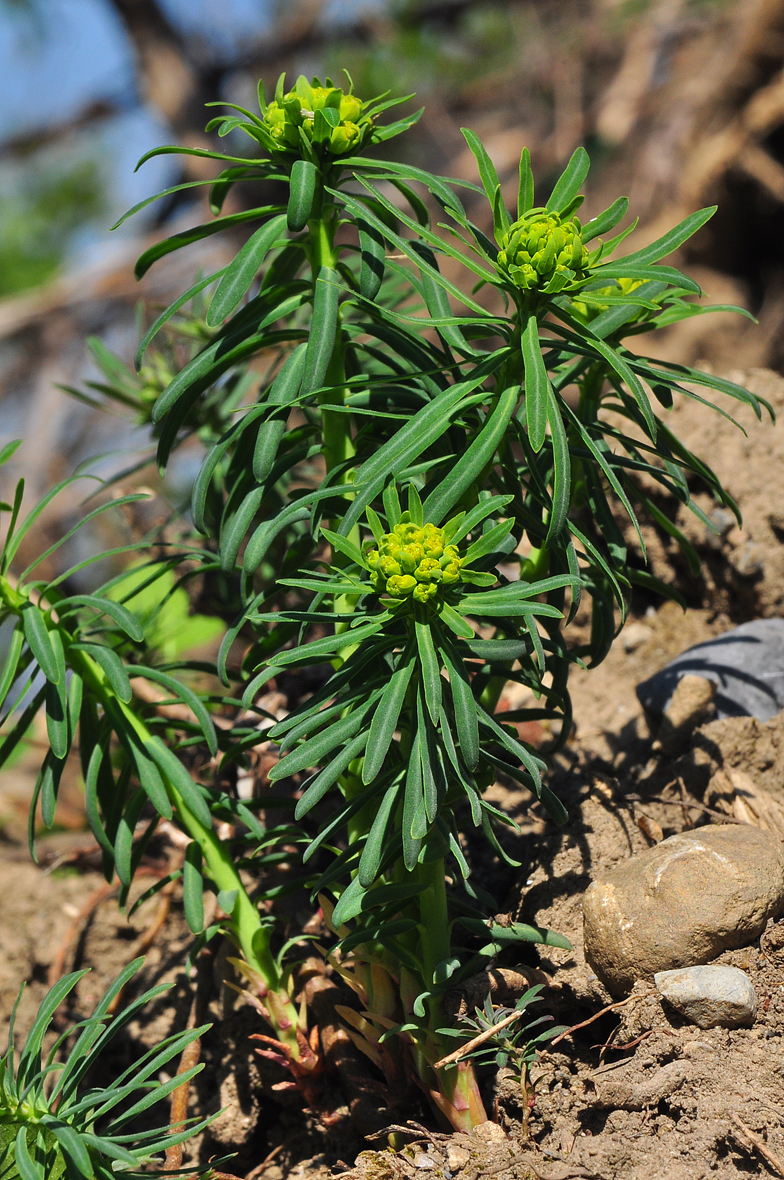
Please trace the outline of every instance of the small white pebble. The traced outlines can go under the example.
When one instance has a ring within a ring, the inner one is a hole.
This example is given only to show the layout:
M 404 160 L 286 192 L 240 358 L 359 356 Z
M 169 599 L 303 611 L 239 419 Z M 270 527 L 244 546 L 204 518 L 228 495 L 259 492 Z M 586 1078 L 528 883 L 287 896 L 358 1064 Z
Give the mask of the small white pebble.
M 454 1144 L 450 1144 L 447 1149 L 447 1160 L 449 1168 L 453 1171 L 457 1171 L 464 1167 L 470 1161 L 470 1152 L 464 1148 Z

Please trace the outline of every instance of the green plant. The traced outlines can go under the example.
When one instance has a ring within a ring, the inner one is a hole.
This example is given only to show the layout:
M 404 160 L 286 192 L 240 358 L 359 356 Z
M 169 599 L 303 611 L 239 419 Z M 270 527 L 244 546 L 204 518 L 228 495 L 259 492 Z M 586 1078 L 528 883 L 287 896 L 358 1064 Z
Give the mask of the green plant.
M 519 1023 L 530 1005 L 541 1000 L 542 985 L 535 985 L 523 993 L 512 1008 L 502 1006 L 494 1007 L 491 996 L 487 996 L 482 1007 L 475 1007 L 473 1018 L 466 1013 L 458 1019 L 456 1026 L 439 1029 L 440 1036 L 462 1039 L 464 1043 L 444 1060 L 446 1064 L 456 1066 L 460 1060 L 470 1059 L 476 1063 L 493 1064 L 500 1070 L 507 1070 L 517 1078 L 523 1110 L 523 1129 L 526 1134 L 529 1115 L 535 1103 L 535 1080 L 531 1075 L 531 1068 L 539 1063 L 541 1046 L 569 1030 L 564 1026 L 554 1026 L 552 1016 L 541 1016 L 523 1025 Z M 544 1024 L 549 1026 L 532 1037 L 532 1030 Z
M 319 904 L 335 939 L 323 952 L 362 1001 L 362 1013 L 343 1009 L 355 1040 L 397 1091 L 413 1076 L 448 1123 L 463 1129 L 486 1117 L 473 1064 L 443 1069 L 442 996 L 509 946 L 526 940 L 569 945 L 553 931 L 493 924 L 496 902 L 472 877 L 470 828 L 481 829 L 496 856 L 512 861 L 498 830 L 515 824 L 484 796 L 498 774 L 523 784 L 559 824 L 567 815 L 542 778 L 546 763 L 519 739 L 515 722 L 548 720 L 558 744 L 570 733 L 568 674 L 572 662 L 597 663 L 609 650 L 632 585 L 674 594 L 630 561 L 617 512 L 637 526 L 638 511 L 675 538 L 697 571 L 700 559 L 650 491 L 658 486 L 713 527 L 692 496 L 697 488 L 738 512 L 711 469 L 680 443 L 665 422 L 674 392 L 702 401 L 692 387 L 707 387 L 762 412 L 759 400 L 731 381 L 632 353 L 625 340 L 701 312 L 698 284 L 661 261 L 702 226 L 713 211 L 695 213 L 659 240 L 617 260 L 610 257 L 634 226 L 609 237 L 628 212 L 623 198 L 585 225 L 576 217 L 590 161 L 577 150 L 544 206 L 536 206 L 529 155 L 522 152 L 516 211 L 509 214 L 493 164 L 475 133 L 463 132 L 477 162 L 481 187 L 361 153 L 407 130 L 417 114 L 385 126 L 378 118 L 398 100 L 361 101 L 349 90 L 300 79 L 290 92 L 281 78 L 273 102 L 215 119 L 209 129 L 246 134 L 256 157 L 166 146 L 219 161 L 224 169 L 209 185 L 213 220 L 153 245 L 136 263 L 139 276 L 164 255 L 223 229 L 259 222 L 230 265 L 194 284 L 158 317 L 143 339 L 137 360 L 192 299 L 200 300 L 188 337 L 202 343 L 158 394 L 150 411 L 162 472 L 174 448 L 196 433 L 208 447 L 190 502 L 195 533 L 117 595 L 124 573 L 92 596 L 65 594 L 68 572 L 51 581 L 30 580 L 36 562 L 11 583 L 9 567 L 40 506 L 20 525 L 18 492 L 0 562 L 0 616 L 18 619 L 0 701 L 20 674 L 47 678 L 0 749 L 0 764 L 44 702 L 51 746 L 38 784 L 44 823 L 52 823 L 59 776 L 75 739 L 81 754 L 90 824 L 126 899 L 134 871 L 160 817 L 176 819 L 192 839 L 182 872 L 186 917 L 201 939 L 223 931 L 237 947 L 239 970 L 271 1028 L 264 1047 L 315 1104 L 322 1062 L 306 1012 L 293 1005 L 289 940 L 281 949 L 273 902 L 285 885 L 264 883 L 264 870 L 285 858 Z M 188 661 L 162 659 L 133 609 L 134 596 L 157 587 L 162 603 L 197 573 L 231 588 L 239 607 L 222 640 L 215 669 L 226 687 L 201 695 L 187 685 Z M 260 740 L 252 710 L 263 686 L 308 668 L 316 689 L 264 733 L 281 747 L 269 779 L 286 784 L 293 815 L 266 829 L 255 813 L 269 802 L 240 800 L 227 776 Z M 287 201 L 220 216 L 225 198 L 236 182 L 287 185 Z M 128 674 L 161 683 L 192 717 L 176 724 L 134 695 Z M 564 630 L 588 595 L 593 626 L 587 643 L 568 645 Z M 499 713 L 500 694 L 510 680 L 531 689 L 531 707 Z M 494 238 L 465 210 L 456 189 L 488 203 Z M 222 918 L 204 931 L 203 887 L 215 890 Z M 232 729 L 214 726 L 210 712 L 243 707 Z M 468 273 L 470 292 L 441 273 L 439 259 Z M 121 373 L 101 391 L 113 396 L 133 379 Z M 233 839 L 218 836 L 216 819 L 235 825 Z M 252 895 L 239 871 L 261 877 Z M 149 821 L 141 840 L 132 836 L 141 817 Z M 434 205 L 447 221 L 431 225 Z
M 89 1086 L 90 1074 L 111 1040 L 152 1000 L 171 985 L 160 985 L 142 993 L 116 1015 L 110 1016 L 111 1006 L 143 963 L 141 958 L 128 965 L 94 1008 L 92 1015 L 58 1035 L 46 1052 L 43 1043 L 50 1038 L 55 1014 L 87 971 L 77 971 L 60 979 L 43 999 L 17 1061 L 14 1049 L 14 1019 L 21 992 L 12 1017 L 7 1050 L 0 1060 L 0 1175 L 6 1180 L 111 1180 L 118 1175 L 140 1176 L 160 1167 L 163 1153 L 205 1128 L 212 1119 L 192 1120 L 178 1133 L 162 1128 L 133 1132 L 133 1122 L 204 1068 L 199 1064 L 162 1083 L 156 1079 L 161 1070 L 210 1027 L 206 1025 L 164 1038 L 106 1087 Z M 177 1171 L 180 1176 L 195 1175 L 191 1168 Z M 214 1174 L 210 1168 L 199 1173 L 206 1177 Z

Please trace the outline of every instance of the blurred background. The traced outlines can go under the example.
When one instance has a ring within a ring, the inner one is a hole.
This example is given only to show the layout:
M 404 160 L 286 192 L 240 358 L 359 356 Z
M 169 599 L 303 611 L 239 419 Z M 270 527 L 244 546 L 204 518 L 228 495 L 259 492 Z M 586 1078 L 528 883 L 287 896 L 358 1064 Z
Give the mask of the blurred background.
M 25 443 L 4 472 L 3 487 L 24 471 L 27 504 L 85 460 L 98 455 L 100 474 L 114 473 L 149 456 L 149 432 L 138 406 L 106 412 L 61 390 L 69 385 L 102 404 L 101 344 L 130 363 L 144 321 L 203 273 L 219 268 L 237 242 L 209 239 L 156 264 L 140 284 L 133 279 L 133 259 L 150 242 L 208 218 L 202 187 L 151 204 L 112 233 L 109 228 L 125 209 L 164 187 L 213 175 L 215 163 L 195 157 L 161 156 L 134 171 L 137 158 L 156 145 L 175 143 L 207 148 L 205 103 L 225 100 L 251 104 L 259 76 L 270 92 L 280 72 L 336 75 L 347 66 L 361 95 L 413 91 L 426 113 L 416 128 L 393 144 L 410 161 L 460 178 L 477 179 L 459 127 L 470 126 L 481 135 L 513 200 L 520 149 L 529 146 L 542 200 L 573 149 L 583 143 L 593 159 L 586 209 L 591 215 L 625 192 L 648 240 L 702 204 L 717 203 L 720 211 L 679 260 L 702 283 L 711 301 L 739 303 L 754 313 L 760 326 L 726 314 L 697 318 L 665 333 L 656 348 L 676 360 L 709 363 L 726 372 L 784 365 L 784 0 L 0 0 L 0 445 L 20 436 Z M 198 446 L 178 451 L 163 486 L 151 467 L 138 469 L 168 510 L 184 502 L 199 460 Z M 55 535 L 75 512 L 82 492 L 72 491 L 47 518 Z M 62 557 L 78 561 L 77 544 L 95 545 L 96 537 L 85 533 Z M 223 150 L 245 150 L 229 136 Z M 236 203 L 253 197 L 237 189 Z
M 148 240 L 204 219 L 198 188 L 152 205 L 113 233 L 108 228 L 126 208 L 165 186 L 211 174 L 212 162 L 164 155 L 133 171 L 137 158 L 154 145 L 176 142 L 206 147 L 204 103 L 223 99 L 249 103 L 261 76 L 269 91 L 281 71 L 324 74 L 349 68 L 360 94 L 414 91 L 426 114 L 416 129 L 394 145 L 412 160 L 456 176 L 472 178 L 474 165 L 458 129 L 468 124 L 480 133 L 500 173 L 513 184 L 520 148 L 528 145 L 543 194 L 575 146 L 584 143 L 593 160 L 588 208 L 625 191 L 649 236 L 703 203 L 718 203 L 721 210 L 685 259 L 714 297 L 739 301 L 762 320 L 753 334 L 739 321 L 690 324 L 679 348 L 737 366 L 781 363 L 780 325 L 784 306 L 784 3 L 778 0 L 29 0 L 0 0 L 0 395 L 0 442 L 25 436 L 24 461 L 36 493 L 88 456 L 117 446 L 120 423 L 100 420 L 55 387 L 100 377 L 84 339 L 95 334 L 119 354 L 133 355 L 136 301 L 160 304 L 221 256 L 222 245 L 195 247 L 136 285 L 131 262 Z M 183 492 L 189 477 L 174 466 L 172 495 Z

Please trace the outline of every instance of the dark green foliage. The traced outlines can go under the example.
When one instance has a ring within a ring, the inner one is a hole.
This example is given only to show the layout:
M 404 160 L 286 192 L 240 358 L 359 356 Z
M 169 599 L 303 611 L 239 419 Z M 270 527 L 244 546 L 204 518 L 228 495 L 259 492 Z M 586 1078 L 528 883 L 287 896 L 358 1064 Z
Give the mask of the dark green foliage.
M 361 971 L 386 972 L 391 1000 L 376 1011 L 379 1042 L 358 1041 L 376 1064 L 392 1029 L 418 1045 L 417 1071 L 456 1127 L 480 1118 L 481 1102 L 433 1066 L 443 1052 L 440 999 L 512 942 L 564 943 L 551 931 L 487 924 L 498 903 L 477 884 L 461 837 L 467 824 L 481 830 L 495 857 L 516 865 L 503 831 L 516 825 L 485 796 L 498 774 L 519 783 L 556 824 L 568 817 L 545 781 L 546 760 L 520 740 L 517 725 L 530 719 L 551 723 L 552 749 L 568 737 L 572 718 L 567 685 L 571 662 L 598 663 L 608 652 L 633 584 L 655 584 L 632 570 L 617 514 L 625 512 L 641 537 L 636 511 L 675 539 L 697 571 L 697 554 L 650 494 L 650 480 L 702 519 L 698 491 L 737 511 L 711 469 L 675 438 L 666 419 L 674 394 L 695 398 L 694 385 L 731 397 L 760 414 L 766 405 L 730 381 L 638 355 L 628 345 L 632 336 L 701 312 L 696 284 L 663 261 L 705 223 L 712 210 L 697 212 L 649 247 L 612 261 L 629 229 L 605 239 L 627 215 L 624 197 L 584 227 L 577 217 L 589 156 L 578 148 L 543 208 L 537 206 L 529 154 L 521 154 L 517 210 L 506 210 L 494 166 L 476 134 L 466 131 L 482 187 L 430 175 L 419 168 L 361 154 L 411 125 L 416 115 L 385 127 L 377 118 L 390 103 L 303 79 L 254 113 L 237 108 L 214 125 L 247 134 L 260 156 L 247 160 L 199 151 L 228 165 L 212 184 L 213 221 L 157 244 L 144 254 L 136 270 L 211 233 L 248 221 L 253 231 L 229 267 L 196 283 L 160 315 L 141 343 L 138 378 L 94 343 L 106 381 L 92 390 L 129 406 L 152 427 L 160 467 L 195 433 L 208 451 L 191 495 L 194 532 L 184 550 L 142 568 L 141 582 L 115 578 L 93 595 L 66 595 L 53 583 L 6 580 L 11 558 L 50 496 L 20 523 L 21 489 L 16 494 L 0 564 L 1 618 L 14 616 L 11 663 L 0 677 L 0 699 L 40 668 L 46 683 L 19 719 L 9 717 L 0 762 L 8 756 L 44 703 L 51 746 L 37 788 L 46 824 L 53 821 L 60 773 L 73 743 L 80 747 L 89 824 L 126 896 L 139 860 L 159 818 L 174 818 L 192 835 L 182 872 L 186 917 L 200 938 L 226 929 L 261 987 L 286 1056 L 297 1061 L 302 1042 L 281 959 L 269 950 L 275 933 L 248 895 L 237 868 L 295 860 L 298 885 L 319 900 L 364 1005 L 371 1002 Z M 266 830 L 223 777 L 213 786 L 207 762 L 220 754 L 221 773 L 244 761 L 261 736 L 246 716 L 216 728 L 210 713 L 229 704 L 249 709 L 270 680 L 308 670 L 315 688 L 264 732 L 281 750 L 268 778 L 296 801 L 291 820 Z M 172 570 L 187 557 L 181 581 L 199 570 L 228 590 L 218 612 L 226 625 L 214 672 L 237 696 L 195 691 L 188 677 L 205 667 L 163 661 L 154 644 L 155 622 L 176 590 Z M 231 185 L 256 178 L 288 181 L 288 204 L 218 216 Z M 169 725 L 132 692 L 137 676 L 163 687 L 189 718 Z M 571 651 L 563 633 L 582 601 L 591 604 L 591 638 Z M 508 714 L 498 706 L 509 680 L 531 691 L 529 704 Z M 203 887 L 215 890 L 226 917 L 204 932 Z M 487 200 L 481 228 L 468 218 L 456 188 Z M 239 829 L 234 846 L 217 838 L 217 819 Z M 443 258 L 465 269 L 465 285 L 441 273 Z M 189 341 L 186 355 L 166 348 L 172 332 Z M 431 228 L 432 208 L 447 222 Z
M 179 1058 L 184 1048 L 210 1028 L 204 1025 L 163 1039 L 120 1075 L 108 1089 L 90 1087 L 90 1073 L 115 1036 L 151 1001 L 165 992 L 170 985 L 161 985 L 144 992 L 111 1017 L 110 1006 L 144 963 L 139 958 L 124 969 L 99 1002 L 91 1016 L 61 1034 L 46 1054 L 43 1048 L 56 1011 L 87 972 L 80 970 L 62 978 L 44 998 L 18 1059 L 14 1050 L 12 1017 L 7 1051 L 0 1060 L 0 1174 L 7 1180 L 113 1180 L 119 1170 L 128 1177 L 147 1175 L 151 1166 L 160 1168 L 165 1150 L 204 1130 L 211 1120 L 189 1120 L 187 1127 L 177 1134 L 164 1127 L 133 1134 L 133 1120 L 203 1069 L 199 1064 L 163 1083 L 156 1079 L 163 1068 Z M 213 1169 L 182 1170 L 172 1174 L 209 1177 Z

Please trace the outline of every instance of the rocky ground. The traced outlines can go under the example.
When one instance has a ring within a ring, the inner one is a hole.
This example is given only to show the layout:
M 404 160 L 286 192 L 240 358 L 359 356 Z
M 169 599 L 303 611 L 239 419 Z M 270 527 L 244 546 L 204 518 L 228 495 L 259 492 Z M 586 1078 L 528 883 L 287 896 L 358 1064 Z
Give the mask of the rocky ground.
M 763 722 L 747 716 L 715 720 L 715 698 L 702 681 L 681 692 L 664 720 L 645 716 L 634 689 L 681 652 L 750 619 L 781 615 L 782 576 L 779 511 L 784 435 L 747 417 L 748 439 L 723 420 L 706 425 L 703 412 L 684 402 L 673 411 L 679 433 L 711 454 L 714 465 L 742 505 L 745 526 L 722 528 L 718 539 L 695 526 L 691 537 L 708 563 L 705 581 L 691 581 L 667 542 L 651 530 L 648 537 L 655 573 L 677 583 L 693 608 L 636 601 L 634 615 L 603 666 L 574 676 L 575 730 L 552 768 L 552 784 L 570 807 L 569 825 L 556 830 L 509 784 L 497 783 L 493 797 L 522 824 L 512 846 L 524 869 L 507 879 L 509 914 L 559 930 L 573 942 L 573 952 L 530 948 L 523 961 L 502 958 L 498 966 L 546 984 L 539 1007 L 573 1030 L 545 1053 L 534 1073 L 536 1100 L 525 1131 L 519 1079 L 507 1074 L 489 1082 L 488 1104 L 498 1119 L 470 1136 L 444 1136 L 421 1110 L 396 1110 L 394 1118 L 422 1121 L 399 1136 L 393 1153 L 382 1136 L 367 1142 L 339 1116 L 327 1126 L 271 1089 L 276 1080 L 255 1057 L 247 1035 L 261 1028 L 257 1015 L 222 985 L 223 952 L 204 964 L 195 983 L 197 1008 L 216 1023 L 201 1049 L 206 1066 L 192 1095 L 201 1112 L 226 1108 L 201 1146 L 204 1154 L 238 1151 L 230 1167 L 238 1176 L 314 1180 L 344 1174 L 359 1180 L 393 1180 L 427 1174 L 447 1180 L 567 1180 L 574 1176 L 606 1180 L 727 1180 L 748 1175 L 784 1176 L 784 1055 L 784 886 L 759 854 L 745 859 L 745 885 L 762 900 L 752 918 L 724 913 L 715 963 L 741 970 L 756 992 L 756 1015 L 743 1026 L 701 1028 L 663 1000 L 645 963 L 619 982 L 583 940 L 583 896 L 592 882 L 612 882 L 614 872 L 656 855 L 661 841 L 714 826 L 762 839 L 769 866 L 775 865 L 784 835 L 784 713 Z M 65 779 L 58 831 L 42 843 L 40 868 L 30 863 L 24 840 L 24 810 L 39 752 L 33 744 L 0 784 L 0 1017 L 6 1018 L 21 980 L 29 981 L 19 1023 L 27 1024 L 49 981 L 80 964 L 94 969 L 80 984 L 71 1017 L 90 1008 L 101 987 L 135 955 L 145 954 L 144 983 L 172 980 L 175 988 L 132 1031 L 122 1051 L 129 1054 L 187 1020 L 195 992 L 181 971 L 188 938 L 177 895 L 152 898 L 128 921 L 119 914 L 85 837 L 78 778 Z M 681 882 L 682 921 L 714 921 L 710 881 L 687 872 Z M 146 887 L 177 853 L 175 836 L 165 834 L 148 861 Z M 758 390 L 784 408 L 784 380 L 760 371 L 749 378 Z M 740 872 L 736 853 L 723 849 L 734 881 Z M 546 743 L 546 732 L 527 735 Z

